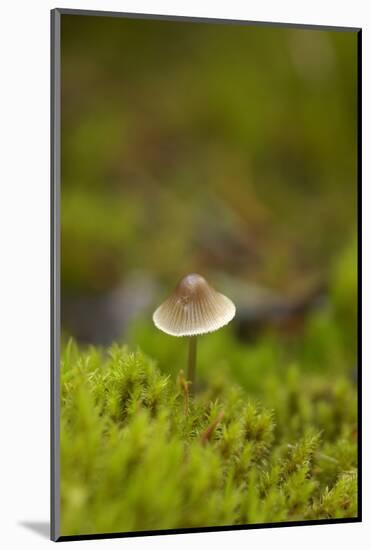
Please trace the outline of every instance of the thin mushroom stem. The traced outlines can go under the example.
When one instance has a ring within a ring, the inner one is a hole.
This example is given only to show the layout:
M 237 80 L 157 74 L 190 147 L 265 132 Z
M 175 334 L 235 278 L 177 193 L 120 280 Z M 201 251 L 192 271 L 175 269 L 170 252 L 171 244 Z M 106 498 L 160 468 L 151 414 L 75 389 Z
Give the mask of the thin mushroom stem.
M 190 390 L 193 394 L 194 392 L 195 381 L 196 369 L 197 347 L 197 336 L 189 336 L 189 344 L 188 367 L 188 379 L 191 384 Z

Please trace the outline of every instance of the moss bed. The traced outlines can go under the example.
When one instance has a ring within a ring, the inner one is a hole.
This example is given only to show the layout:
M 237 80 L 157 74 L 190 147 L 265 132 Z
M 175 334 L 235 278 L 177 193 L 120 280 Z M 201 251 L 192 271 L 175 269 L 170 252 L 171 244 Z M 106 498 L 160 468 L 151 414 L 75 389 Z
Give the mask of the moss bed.
M 154 361 L 141 352 L 114 345 L 107 351 L 94 348 L 82 351 L 71 341 L 65 346 L 61 369 L 61 530 L 63 535 L 183 528 L 351 517 L 357 516 L 357 473 L 356 391 L 353 382 L 341 376 L 334 380 L 314 375 L 300 375 L 296 367 L 289 367 L 284 377 L 270 377 L 265 385 L 270 405 L 251 397 L 242 387 L 210 378 L 206 388 L 192 397 L 182 372 L 176 377 L 162 374 Z

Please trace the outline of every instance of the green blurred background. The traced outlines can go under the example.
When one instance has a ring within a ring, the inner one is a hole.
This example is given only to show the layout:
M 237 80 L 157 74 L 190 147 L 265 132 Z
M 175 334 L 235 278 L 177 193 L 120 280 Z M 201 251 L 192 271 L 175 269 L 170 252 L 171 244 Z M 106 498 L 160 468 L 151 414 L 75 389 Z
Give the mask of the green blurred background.
M 315 369 L 351 373 L 356 361 L 356 212 L 357 198 L 356 175 L 356 32 L 347 32 L 192 22 L 64 15 L 62 19 L 62 149 L 61 250 L 62 324 L 64 338 L 71 335 L 81 343 L 107 345 L 114 341 L 129 342 L 155 357 L 164 371 L 176 372 L 185 357 L 185 344 L 158 332 L 152 324 L 151 314 L 184 274 L 197 271 L 237 303 L 237 318 L 229 328 L 203 339 L 200 355 L 201 371 L 212 362 L 227 363 L 241 384 L 254 385 L 251 365 L 248 374 L 241 365 L 249 355 L 251 364 L 256 364 L 256 386 L 266 363 L 273 370 L 278 368 L 277 353 Z

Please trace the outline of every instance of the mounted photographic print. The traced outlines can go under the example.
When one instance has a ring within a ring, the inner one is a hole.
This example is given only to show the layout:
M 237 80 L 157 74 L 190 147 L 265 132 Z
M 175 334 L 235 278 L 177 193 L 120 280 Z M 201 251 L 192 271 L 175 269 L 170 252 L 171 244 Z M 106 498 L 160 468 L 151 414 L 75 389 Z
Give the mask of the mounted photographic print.
M 360 233 L 360 29 L 172 17 L 57 9 L 52 13 L 52 540 L 117 537 L 361 521 L 360 487 L 357 476 L 360 452 Z

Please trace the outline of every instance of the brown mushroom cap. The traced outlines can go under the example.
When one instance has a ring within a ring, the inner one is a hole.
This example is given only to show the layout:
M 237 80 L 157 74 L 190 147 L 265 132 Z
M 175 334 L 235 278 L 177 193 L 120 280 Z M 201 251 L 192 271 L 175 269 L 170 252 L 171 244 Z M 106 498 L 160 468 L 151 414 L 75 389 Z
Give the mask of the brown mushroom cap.
M 212 288 L 203 277 L 197 274 L 189 274 L 180 281 L 174 291 L 166 301 L 156 309 L 153 315 L 153 320 L 156 327 L 168 334 L 175 336 L 192 336 L 212 332 L 217 330 L 231 321 L 235 315 L 236 309 L 232 301 Z

